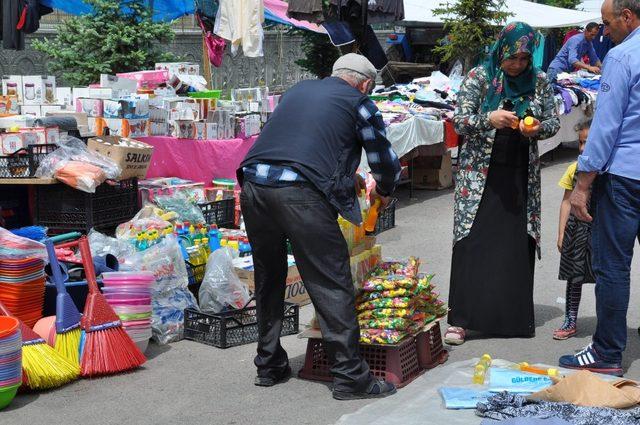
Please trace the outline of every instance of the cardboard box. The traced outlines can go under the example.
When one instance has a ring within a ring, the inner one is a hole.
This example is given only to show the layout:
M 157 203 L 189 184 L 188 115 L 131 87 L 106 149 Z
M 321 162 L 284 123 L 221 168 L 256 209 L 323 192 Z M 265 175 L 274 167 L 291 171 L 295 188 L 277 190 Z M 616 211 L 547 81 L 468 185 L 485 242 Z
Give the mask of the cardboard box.
M 294 265 L 289 267 L 286 282 L 285 301 L 301 305 L 306 305 L 311 302 L 297 267 Z M 255 291 L 255 279 L 254 272 L 238 268 L 235 268 L 236 273 L 242 282 L 246 284 L 249 289 L 252 293 Z
M 413 178 L 413 183 L 415 188 L 422 189 L 435 189 L 437 190 L 449 188 L 453 185 L 453 178 L 451 154 L 448 152 L 440 157 L 427 157 L 430 159 L 421 159 L 421 167 L 417 167 L 414 159 Z
M 135 94 L 137 91 L 137 82 L 134 80 L 106 74 L 101 74 L 100 79 L 100 86 L 103 88 L 110 88 L 114 90 L 116 97 L 125 96 L 129 94 Z
M 22 76 L 23 98 L 22 103 L 25 105 L 32 105 L 51 104 L 55 103 L 56 91 L 56 81 L 54 76 L 40 75 L 34 76 Z
M 136 120 L 123 119 L 115 118 L 111 119 L 103 118 L 104 126 L 109 129 L 109 135 L 124 137 L 144 137 L 148 135 L 148 120 L 144 119 Z M 104 135 L 104 130 L 101 132 L 96 131 L 97 135 Z M 97 122 L 97 130 L 99 130 L 99 122 Z
M 195 135 L 194 139 L 197 140 L 206 140 L 206 127 L 205 122 L 201 121 L 199 122 L 195 122 Z
M 89 98 L 79 97 L 81 98 L 76 98 L 75 102 L 76 112 L 85 114 L 89 117 L 104 117 L 104 100 L 100 99 Z
M 149 124 L 149 136 L 166 136 L 170 135 L 169 126 L 170 125 L 166 122 L 162 122 L 150 121 Z
M 103 100 L 103 117 L 108 118 L 144 119 L 148 119 L 150 114 L 149 107 L 149 103 L 148 99 L 121 99 L 117 100 Z
M 200 75 L 200 65 L 196 63 L 186 62 L 173 62 L 169 63 L 155 63 L 155 70 L 167 70 L 169 73 L 169 79 L 175 75 Z
M 23 85 L 22 76 L 18 75 L 11 75 L 7 76 L 2 76 L 2 96 L 18 96 L 18 102 L 21 102 L 23 98 Z
M 56 144 L 60 141 L 61 135 L 61 133 L 58 127 L 47 127 L 49 128 L 45 128 L 45 133 L 46 143 L 49 144 Z
M 36 127 L 34 128 L 21 128 L 20 132 L 23 136 L 25 146 L 33 145 L 46 144 L 47 140 L 46 139 L 46 129 L 43 127 Z
M 125 119 L 126 123 L 128 127 L 128 134 L 126 137 L 136 138 L 137 137 L 144 137 L 148 136 L 148 125 L 149 121 L 146 119 Z
M 175 132 L 174 137 L 181 139 L 195 139 L 196 133 L 196 122 L 192 120 L 175 120 Z
M 20 107 L 17 96 L 0 96 L 0 115 L 16 115 L 20 113 Z
M 56 102 L 63 105 L 67 106 L 71 106 L 74 104 L 72 91 L 72 87 L 56 87 Z
M 43 117 L 47 115 L 47 113 L 52 112 L 60 111 L 63 109 L 63 105 L 23 105 L 20 107 L 22 115 L 29 115 L 35 117 Z
M 17 151 L 21 149 L 26 147 L 24 139 L 24 135 L 20 133 L 2 133 L 0 136 L 1 144 L 1 148 L 2 154 L 7 155 L 12 154 Z
M 100 153 L 112 159 L 123 170 L 119 178 L 126 179 L 135 177 L 139 179 L 144 179 L 150 164 L 153 151 L 153 146 L 144 143 L 136 140 L 114 136 L 104 136 L 88 139 L 88 145 L 89 149 Z

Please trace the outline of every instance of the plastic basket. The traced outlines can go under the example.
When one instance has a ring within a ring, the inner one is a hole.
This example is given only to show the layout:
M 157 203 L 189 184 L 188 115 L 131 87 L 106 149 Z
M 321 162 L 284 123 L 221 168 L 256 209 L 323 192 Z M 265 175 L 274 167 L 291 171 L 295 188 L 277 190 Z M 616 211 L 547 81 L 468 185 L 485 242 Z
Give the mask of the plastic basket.
M 12 154 L 5 156 L 0 156 L 0 178 L 29 178 L 33 177 L 43 158 L 48 154 L 54 151 L 58 146 L 54 144 L 43 144 L 41 145 L 30 145 L 26 148 L 21 149 Z
M 395 217 L 397 200 L 394 199 L 384 211 L 380 214 L 376 223 L 376 227 L 374 233 L 376 235 L 395 227 Z
M 216 314 L 203 313 L 191 308 L 185 310 L 184 319 L 184 335 L 186 339 L 221 348 L 227 348 L 252 343 L 258 341 L 258 326 L 255 306 L 248 306 L 240 310 L 232 310 L 227 312 Z M 299 326 L 299 305 L 285 302 L 284 315 L 282 326 L 281 336 L 297 334 Z
M 233 228 L 235 225 L 235 199 L 232 198 L 200 204 L 198 204 L 203 214 L 207 224 L 215 224 L 220 228 Z
M 427 369 L 431 369 L 445 362 L 448 358 L 448 351 L 444 349 L 440 326 L 440 322 L 435 322 L 430 329 L 417 335 L 416 340 L 418 359 L 420 367 Z
M 47 227 L 50 234 L 56 234 L 76 231 L 88 233 L 90 229 L 94 228 L 103 233 L 112 234 L 118 225 L 131 219 L 138 211 L 138 190 L 137 179 L 133 178 L 111 184 L 106 182 L 97 187 L 94 194 L 83 192 L 62 184 L 43 186 L 36 186 L 36 193 L 35 224 Z
M 380 379 L 383 379 L 394 384 L 399 388 L 404 386 L 423 373 L 426 369 L 420 367 L 418 357 L 415 337 L 409 337 L 395 345 L 376 345 L 360 344 L 360 353 L 362 357 L 368 364 L 373 375 Z M 319 381 L 332 381 L 333 377 L 330 372 L 331 367 L 324 346 L 323 340 L 312 338 L 308 340 L 304 367 L 299 373 L 300 378 Z

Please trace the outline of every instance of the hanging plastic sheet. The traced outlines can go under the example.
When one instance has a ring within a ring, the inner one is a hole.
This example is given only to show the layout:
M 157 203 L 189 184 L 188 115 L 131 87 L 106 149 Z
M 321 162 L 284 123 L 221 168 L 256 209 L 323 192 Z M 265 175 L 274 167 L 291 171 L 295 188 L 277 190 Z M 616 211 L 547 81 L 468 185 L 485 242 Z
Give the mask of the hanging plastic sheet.
M 193 0 L 145 0 L 145 2 L 153 8 L 153 21 L 170 21 L 195 12 L 195 5 Z M 93 10 L 92 6 L 86 3 L 82 0 L 41 0 L 41 3 L 52 8 L 57 9 L 69 14 L 76 15 L 90 14 Z M 121 2 L 121 7 L 126 10 L 127 0 Z

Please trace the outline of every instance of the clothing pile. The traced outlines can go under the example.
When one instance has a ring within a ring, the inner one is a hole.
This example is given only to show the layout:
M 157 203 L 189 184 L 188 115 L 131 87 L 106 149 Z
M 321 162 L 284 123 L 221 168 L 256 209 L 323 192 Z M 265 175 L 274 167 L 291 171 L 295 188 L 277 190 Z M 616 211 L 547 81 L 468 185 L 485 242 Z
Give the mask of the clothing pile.
M 361 332 L 361 342 L 365 343 L 386 344 L 396 344 L 409 335 L 415 334 L 426 325 L 447 313 L 447 309 L 443 302 L 438 299 L 438 295 L 431 284 L 432 276 L 418 274 L 419 260 L 412 257 L 406 262 L 390 262 L 380 264 L 372 273 L 369 279 L 365 281 L 357 298 L 356 308 Z
M 579 71 L 575 73 L 560 73 L 557 77 L 557 82 L 554 86 L 554 90 L 556 94 L 556 103 L 558 107 L 558 111 L 560 115 L 569 114 L 573 107 L 580 106 L 584 108 L 595 103 L 600 85 L 600 76 L 589 73 L 585 71 Z

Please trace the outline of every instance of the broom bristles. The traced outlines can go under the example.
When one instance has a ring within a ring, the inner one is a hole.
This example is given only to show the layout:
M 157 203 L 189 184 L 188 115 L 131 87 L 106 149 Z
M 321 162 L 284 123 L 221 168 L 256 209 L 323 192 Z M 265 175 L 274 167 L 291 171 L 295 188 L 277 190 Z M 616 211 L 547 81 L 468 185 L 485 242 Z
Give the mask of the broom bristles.
M 79 351 L 81 335 L 81 331 L 79 327 L 70 331 L 56 334 L 55 344 L 54 345 L 55 351 L 72 364 L 78 367 L 80 366 L 80 358 Z
M 142 365 L 147 360 L 144 355 L 121 326 L 118 326 L 110 328 L 87 332 L 85 336 L 85 343 L 81 361 L 81 373 L 83 377 L 90 377 L 114 374 L 134 369 Z
M 43 342 L 23 345 L 22 356 L 22 363 L 23 371 L 27 379 L 27 385 L 32 389 L 48 389 L 58 387 L 70 382 L 78 378 L 80 373 L 80 368 L 69 362 L 51 347 Z

